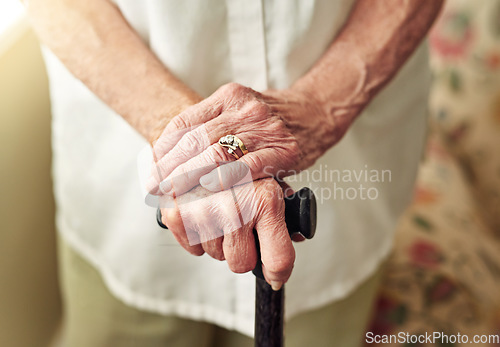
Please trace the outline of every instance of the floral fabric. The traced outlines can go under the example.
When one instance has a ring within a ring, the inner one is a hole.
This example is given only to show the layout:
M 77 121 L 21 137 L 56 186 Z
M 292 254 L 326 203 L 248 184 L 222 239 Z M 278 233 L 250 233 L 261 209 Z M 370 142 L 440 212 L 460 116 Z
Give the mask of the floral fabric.
M 396 237 L 394 251 L 389 260 L 377 302 L 373 321 L 367 331 L 380 335 L 406 333 L 414 335 L 437 332 L 466 335 L 469 343 L 435 342 L 437 346 L 478 345 L 471 342 L 475 334 L 500 335 L 500 0 L 473 1 L 467 0 L 449 0 L 431 32 L 431 62 L 434 74 L 434 79 L 430 102 L 430 133 L 425 157 L 421 165 L 413 203 L 402 217 Z M 481 345 L 500 345 L 490 341 Z M 427 346 L 432 344 L 409 344 L 406 345 Z M 384 344 L 398 347 L 401 343 Z

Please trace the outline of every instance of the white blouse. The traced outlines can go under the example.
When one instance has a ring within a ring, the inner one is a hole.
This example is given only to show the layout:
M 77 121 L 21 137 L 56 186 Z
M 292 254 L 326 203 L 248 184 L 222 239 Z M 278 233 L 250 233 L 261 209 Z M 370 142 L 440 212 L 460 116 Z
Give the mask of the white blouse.
M 240 275 L 232 273 L 224 262 L 216 261 L 207 255 L 196 257 L 189 254 L 177 244 L 172 235 L 157 226 L 154 208 L 145 205 L 137 167 L 137 157 L 147 142 L 118 115 L 105 105 L 78 80 L 73 77 L 52 53 L 43 49 L 50 78 L 53 118 L 53 162 L 58 228 L 65 240 L 98 269 L 112 293 L 127 304 L 144 310 L 209 322 L 253 336 L 254 304 L 254 276 L 250 273 Z M 347 135 L 310 169 L 287 180 L 295 187 L 309 186 L 316 194 L 318 201 L 318 224 L 315 239 L 295 245 L 296 261 L 292 276 L 286 286 L 286 318 L 345 297 L 373 273 L 390 251 L 397 218 L 410 201 L 415 177 L 425 138 L 427 95 L 430 76 L 427 66 L 427 51 L 423 44 L 390 84 L 378 95 L 350 129 Z M 223 84 L 234 81 L 260 91 L 270 88 L 286 88 L 309 70 L 328 47 L 347 19 L 354 0 L 271 0 L 259 1 L 237 0 L 115 0 L 125 17 L 169 70 L 203 96 L 208 96 Z

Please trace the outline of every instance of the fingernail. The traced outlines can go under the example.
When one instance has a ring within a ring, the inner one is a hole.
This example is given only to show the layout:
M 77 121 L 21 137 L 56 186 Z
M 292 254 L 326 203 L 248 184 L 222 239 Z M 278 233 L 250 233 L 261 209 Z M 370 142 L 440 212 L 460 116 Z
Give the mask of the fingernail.
M 199 181 L 201 186 L 205 187 L 211 184 L 212 182 L 212 177 L 210 174 L 210 173 L 201 177 Z
M 167 194 L 171 191 L 172 187 L 171 180 L 169 179 L 165 179 L 167 180 L 162 181 L 159 186 L 161 194 Z
M 280 290 L 283 284 L 283 282 L 279 281 L 271 281 L 271 286 L 274 291 L 276 291 Z
M 200 185 L 206 189 L 214 192 L 224 190 L 224 189 L 219 179 L 215 176 L 216 175 L 212 172 L 205 175 L 200 178 Z

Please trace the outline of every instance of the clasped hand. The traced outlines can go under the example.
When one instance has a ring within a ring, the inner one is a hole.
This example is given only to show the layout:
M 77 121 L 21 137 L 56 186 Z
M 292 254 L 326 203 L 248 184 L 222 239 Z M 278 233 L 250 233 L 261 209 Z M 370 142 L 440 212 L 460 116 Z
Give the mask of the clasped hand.
M 276 289 L 289 278 L 292 269 L 295 255 L 284 221 L 283 193 L 279 184 L 269 177 L 281 178 L 296 173 L 310 166 L 329 148 L 342 137 L 344 131 L 335 125 L 321 105 L 310 95 L 290 89 L 286 90 L 271 90 L 261 93 L 235 83 L 231 83 L 222 87 L 211 96 L 181 113 L 170 122 L 154 145 L 155 166 L 147 188 L 152 193 L 177 200 L 175 207 L 163 210 L 163 221 L 173 233 L 181 245 L 192 254 L 200 255 L 205 252 L 217 259 L 226 261 L 233 272 L 247 272 L 256 265 L 256 253 L 252 230 L 256 228 L 261 246 L 264 277 Z M 216 142 L 227 134 L 236 135 L 246 146 L 249 152 L 237 160 Z M 198 197 L 183 205 L 181 200 L 190 195 Z M 244 184 L 252 186 L 251 195 L 242 188 Z M 252 182 L 241 183 L 249 174 Z

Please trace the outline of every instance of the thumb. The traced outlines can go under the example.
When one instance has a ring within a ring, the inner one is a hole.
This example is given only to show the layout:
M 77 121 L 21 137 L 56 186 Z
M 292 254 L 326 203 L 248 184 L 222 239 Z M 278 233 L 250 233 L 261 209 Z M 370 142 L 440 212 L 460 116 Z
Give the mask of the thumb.
M 269 179 L 259 190 L 263 188 L 269 192 L 274 190 L 274 194 L 267 194 L 260 205 L 255 226 L 258 236 L 260 244 L 262 267 L 264 276 L 267 282 L 272 286 L 274 290 L 278 290 L 290 277 L 295 259 L 295 251 L 287 229 L 284 217 L 284 208 L 283 193 L 275 181 Z

